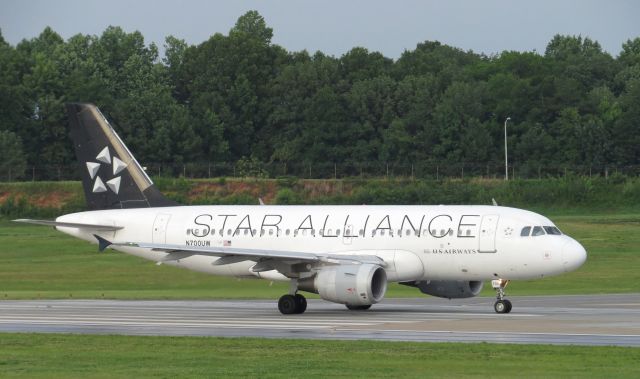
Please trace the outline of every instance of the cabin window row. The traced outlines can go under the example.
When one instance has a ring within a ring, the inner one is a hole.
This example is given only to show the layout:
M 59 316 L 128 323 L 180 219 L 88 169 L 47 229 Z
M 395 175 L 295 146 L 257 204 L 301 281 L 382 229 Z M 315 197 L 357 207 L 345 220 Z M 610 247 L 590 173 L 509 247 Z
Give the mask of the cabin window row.
M 395 231 L 387 229 L 371 230 L 371 237 L 380 236 L 419 236 L 413 229 Z M 351 234 L 351 229 L 346 229 L 344 235 L 342 229 L 327 229 L 325 235 L 325 230 L 319 228 L 317 236 L 334 236 L 339 237 L 342 233 L 343 237 L 364 237 L 365 231 L 360 229 L 357 236 Z M 287 236 L 293 235 L 294 237 L 299 236 L 316 236 L 316 229 L 286 229 L 283 233 Z M 228 229 L 225 234 L 228 236 L 238 236 L 242 235 L 247 236 L 257 236 L 258 232 L 256 229 L 251 230 L 247 229 L 240 229 L 236 230 Z M 429 235 L 441 237 L 447 236 L 453 236 L 454 232 L 451 228 L 447 230 L 443 229 L 438 230 L 434 229 L 430 231 L 424 228 L 421 235 Z M 274 236 L 276 233 L 274 228 L 264 229 L 259 231 L 260 236 Z M 471 237 L 471 230 L 467 229 L 464 231 L 460 229 L 457 234 L 460 237 Z M 215 235 L 225 236 L 224 230 L 217 230 L 211 229 L 209 233 Z M 194 234 L 198 234 L 197 230 Z M 204 232 L 207 233 L 206 229 Z

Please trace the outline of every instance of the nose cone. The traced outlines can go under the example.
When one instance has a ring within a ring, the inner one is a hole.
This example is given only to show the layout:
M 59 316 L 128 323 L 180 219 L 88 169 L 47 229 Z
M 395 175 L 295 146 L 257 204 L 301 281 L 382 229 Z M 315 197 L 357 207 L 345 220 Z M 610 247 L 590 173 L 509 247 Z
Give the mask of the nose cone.
M 586 251 L 582 245 L 573 239 L 570 239 L 563 245 L 562 252 L 563 265 L 566 272 L 575 270 L 579 267 L 586 261 L 587 255 Z

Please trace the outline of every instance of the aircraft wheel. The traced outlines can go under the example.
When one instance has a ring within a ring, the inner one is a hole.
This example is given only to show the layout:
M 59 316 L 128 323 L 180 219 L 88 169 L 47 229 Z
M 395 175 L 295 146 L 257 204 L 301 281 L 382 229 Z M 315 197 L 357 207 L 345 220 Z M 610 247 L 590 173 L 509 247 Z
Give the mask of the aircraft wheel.
M 306 298 L 302 295 L 297 293 L 294 297 L 296 302 L 296 313 L 300 314 L 305 312 L 307 308 L 307 302 Z
M 354 311 L 361 311 L 368 310 L 370 307 L 371 309 L 371 304 L 367 305 L 355 305 L 345 304 L 348 309 Z
M 508 300 L 497 300 L 494 304 L 494 308 L 495 312 L 501 314 L 505 313 L 509 313 L 511 310 L 511 302 Z
M 291 314 L 295 314 L 298 308 L 297 303 L 295 296 L 287 294 L 280 297 L 278 304 L 278 308 L 281 313 L 286 315 Z

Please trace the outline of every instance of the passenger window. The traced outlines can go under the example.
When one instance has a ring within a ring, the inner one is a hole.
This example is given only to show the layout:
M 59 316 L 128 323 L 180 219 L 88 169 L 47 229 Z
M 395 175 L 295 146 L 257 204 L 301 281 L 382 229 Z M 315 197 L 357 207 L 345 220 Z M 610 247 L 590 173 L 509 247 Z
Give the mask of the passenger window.
M 381 236 L 384 236 L 385 235 L 385 231 L 383 230 L 381 230 L 380 233 Z
M 532 236 L 538 236 L 545 235 L 545 233 L 542 227 L 538 226 L 533 227 Z
M 560 235 L 562 234 L 559 230 L 558 228 L 551 226 L 545 226 L 543 227 L 547 234 L 552 235 Z
M 364 230 L 362 229 L 359 230 L 359 235 L 362 237 L 364 237 Z
M 270 229 L 269 231 L 269 235 L 273 235 L 273 229 Z
M 531 227 L 529 226 L 527 226 L 522 228 L 521 233 L 520 235 L 524 237 L 528 237 L 530 235 Z
M 341 230 L 339 229 L 336 230 L 336 235 L 339 236 L 340 236 L 341 232 Z
M 290 235 L 290 229 L 286 229 L 286 232 L 285 232 L 287 236 Z

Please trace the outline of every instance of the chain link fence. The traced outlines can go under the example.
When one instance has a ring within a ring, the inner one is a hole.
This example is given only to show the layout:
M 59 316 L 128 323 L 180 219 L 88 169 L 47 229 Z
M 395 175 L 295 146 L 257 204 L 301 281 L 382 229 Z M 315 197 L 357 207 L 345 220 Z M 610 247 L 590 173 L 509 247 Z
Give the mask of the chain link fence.
M 438 180 L 445 179 L 484 178 L 501 179 L 505 177 L 504 164 L 494 163 L 435 163 L 401 164 L 370 162 L 360 163 L 289 163 L 277 162 L 267 163 L 241 161 L 235 163 L 221 162 L 191 163 L 181 164 L 159 163 L 146 164 L 145 169 L 151 177 L 190 178 L 196 179 L 217 178 L 277 178 L 289 176 L 304 179 L 390 178 L 405 178 Z M 534 179 L 552 177 L 578 176 L 589 177 L 606 177 L 619 174 L 627 176 L 640 176 L 640 165 L 622 166 L 593 166 L 545 165 L 516 162 L 509 166 L 509 179 Z M 18 172 L 7 169 L 0 171 L 0 182 L 22 181 L 60 181 L 81 179 L 81 168 L 76 164 L 71 165 L 50 165 L 30 166 Z

